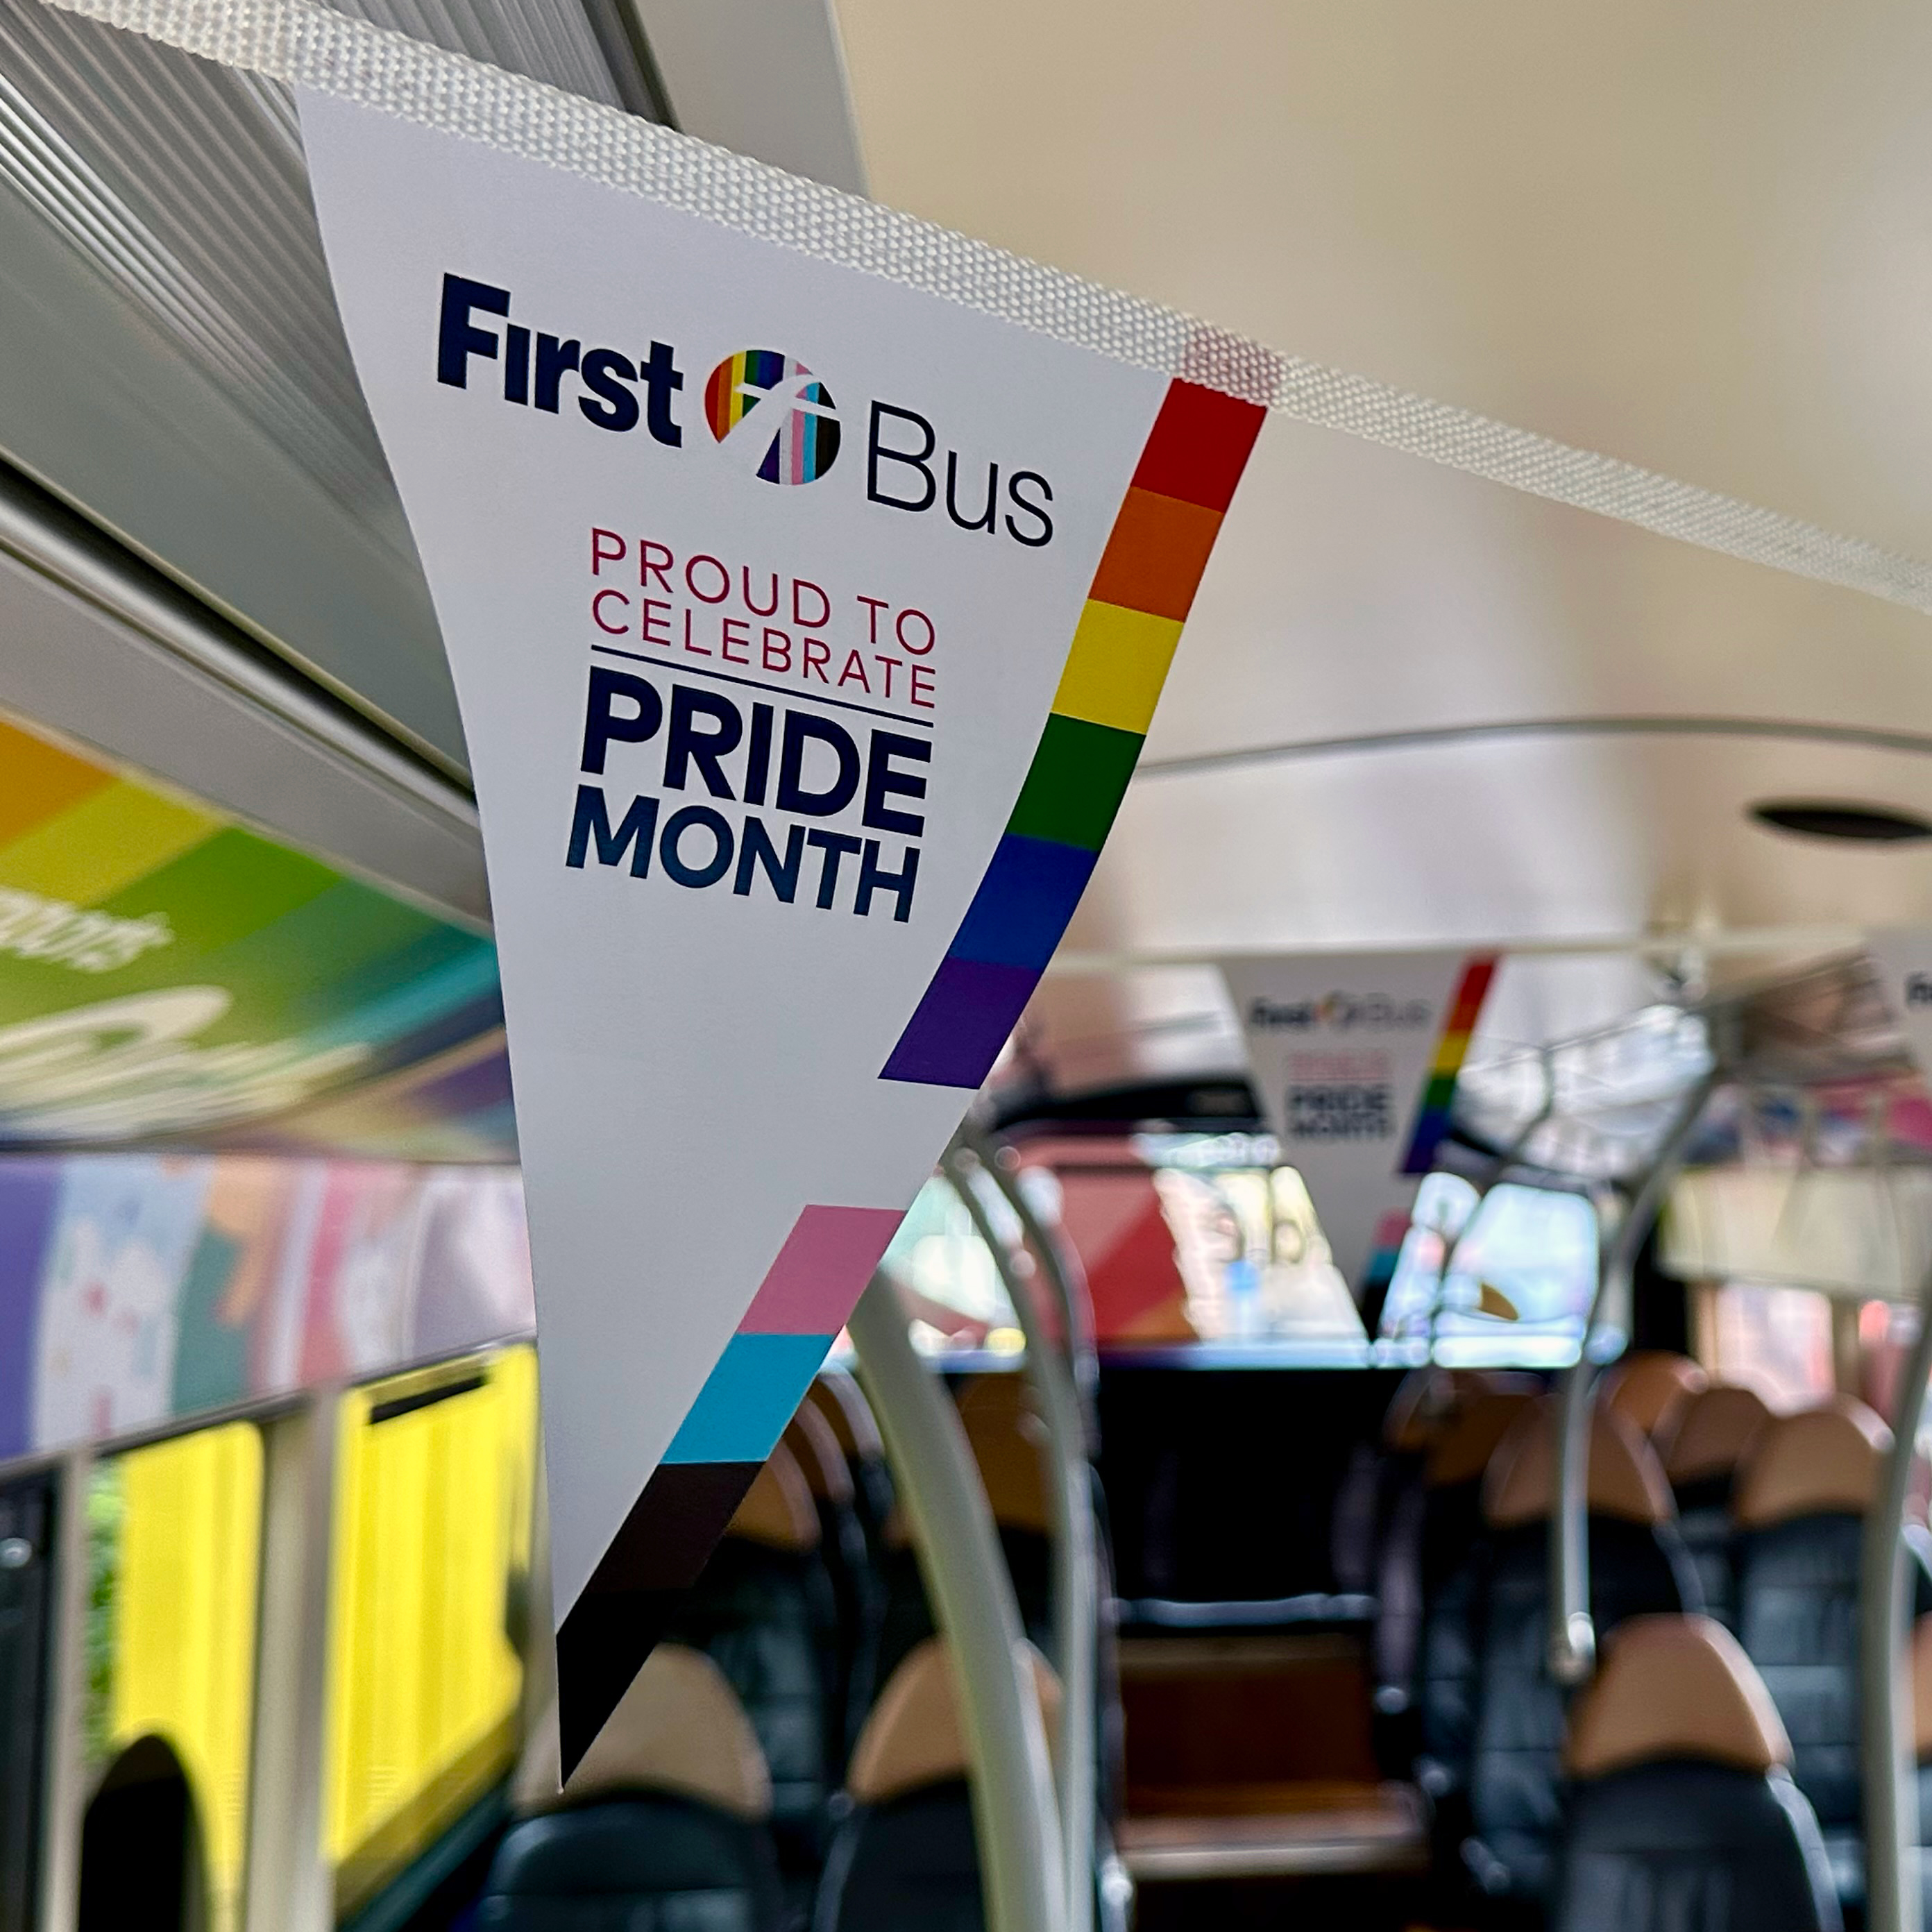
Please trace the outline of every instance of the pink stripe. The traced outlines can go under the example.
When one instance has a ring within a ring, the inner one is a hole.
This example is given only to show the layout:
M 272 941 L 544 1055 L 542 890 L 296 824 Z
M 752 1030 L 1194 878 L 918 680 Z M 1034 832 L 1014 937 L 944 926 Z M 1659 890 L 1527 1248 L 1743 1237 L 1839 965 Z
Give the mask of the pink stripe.
M 739 1333 L 832 1336 L 842 1327 L 903 1219 L 902 1210 L 813 1205 L 802 1210 L 740 1325 Z

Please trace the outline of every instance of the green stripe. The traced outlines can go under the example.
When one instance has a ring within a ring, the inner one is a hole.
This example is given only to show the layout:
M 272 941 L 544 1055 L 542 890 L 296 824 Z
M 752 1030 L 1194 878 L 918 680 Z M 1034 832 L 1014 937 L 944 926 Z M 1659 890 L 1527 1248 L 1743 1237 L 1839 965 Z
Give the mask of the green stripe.
M 136 918 L 164 912 L 177 936 L 176 943 L 158 956 L 178 965 L 190 956 L 201 957 L 259 930 L 339 884 L 340 875 L 327 866 L 270 843 L 249 832 L 232 827 L 217 833 L 177 860 L 146 874 L 100 904 L 100 910 L 118 916 Z
M 1106 839 L 1134 769 L 1144 740 L 1141 735 L 1054 713 L 1050 714 L 1023 788 L 1006 827 L 1009 832 L 1099 851 Z

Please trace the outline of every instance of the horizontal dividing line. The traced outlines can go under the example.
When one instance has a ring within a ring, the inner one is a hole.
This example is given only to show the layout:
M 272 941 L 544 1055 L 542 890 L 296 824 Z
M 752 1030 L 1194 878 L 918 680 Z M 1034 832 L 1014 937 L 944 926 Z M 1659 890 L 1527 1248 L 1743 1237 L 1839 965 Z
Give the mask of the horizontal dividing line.
M 479 1372 L 374 1404 L 370 1409 L 368 1420 L 371 1426 L 384 1423 L 484 1388 L 486 1378 Z
M 794 690 L 699 666 L 680 664 L 602 644 L 592 644 L 591 650 L 652 666 L 668 674 L 694 674 L 812 704 L 828 705 L 931 731 L 935 728 L 933 722 L 826 695 Z
M 1142 759 L 1136 778 L 1180 776 L 1245 765 L 1511 738 L 1615 736 L 1724 737 L 1844 745 L 1920 755 L 1932 754 L 1932 734 L 1796 721 L 1702 716 L 1628 716 L 1528 719 L 1412 728 L 1278 743 L 1150 760 Z

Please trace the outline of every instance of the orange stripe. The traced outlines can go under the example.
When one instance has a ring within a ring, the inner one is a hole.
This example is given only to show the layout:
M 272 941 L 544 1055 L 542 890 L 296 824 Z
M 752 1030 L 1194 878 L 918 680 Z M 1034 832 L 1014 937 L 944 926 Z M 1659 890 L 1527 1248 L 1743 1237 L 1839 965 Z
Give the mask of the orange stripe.
M 1089 594 L 1094 600 L 1178 621 L 1186 619 L 1222 520 L 1221 512 L 1132 487 L 1126 494 Z
M 4 845 L 109 785 L 113 774 L 34 736 L 0 722 L 0 845 Z

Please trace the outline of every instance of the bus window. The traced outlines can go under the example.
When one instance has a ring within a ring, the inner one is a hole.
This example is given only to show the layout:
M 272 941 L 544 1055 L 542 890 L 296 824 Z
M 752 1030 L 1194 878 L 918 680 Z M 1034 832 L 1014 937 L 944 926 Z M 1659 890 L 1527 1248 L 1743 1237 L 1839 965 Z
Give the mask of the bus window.
M 353 1915 L 508 1775 L 517 1748 L 530 1556 L 536 1402 L 535 1352 L 518 1346 L 486 1360 L 452 1364 L 355 1390 L 343 1399 L 331 1591 L 326 1826 L 339 1918 Z
M 245 1837 L 262 1483 L 261 1438 L 253 1424 L 239 1422 L 202 1430 L 104 1460 L 93 1474 L 88 1496 L 92 1576 L 88 1623 L 87 1748 L 92 1777 L 100 1782 L 83 1838 L 84 1864 L 97 1876 L 83 1906 L 113 1915 L 99 1891 L 159 1832 L 181 1847 L 183 1896 L 205 1892 L 205 1922 L 210 1932 L 226 1932 L 238 1924 Z
M 1024 1348 L 1023 1337 L 994 1260 L 950 1182 L 935 1178 L 921 1189 L 880 1264 L 898 1279 L 914 1312 L 913 1337 L 924 1352 L 932 1354 L 982 1347 L 998 1354 L 1016 1354 Z
M 1384 1337 L 1414 1345 L 1416 1358 L 1459 1366 L 1556 1367 L 1575 1360 L 1594 1292 L 1598 1264 L 1597 1216 L 1588 1199 L 1576 1193 L 1502 1183 L 1482 1196 L 1460 1177 L 1438 1172 L 1422 1184 L 1381 1318 Z M 1600 1324 L 1596 1339 L 1612 1354 L 1621 1348 L 1623 1337 Z
M 1828 1396 L 1834 1388 L 1831 1300 L 1816 1290 L 1732 1282 L 1719 1286 L 1708 1299 L 1708 1366 L 1718 1381 L 1751 1388 L 1775 1410 L 1792 1411 Z

